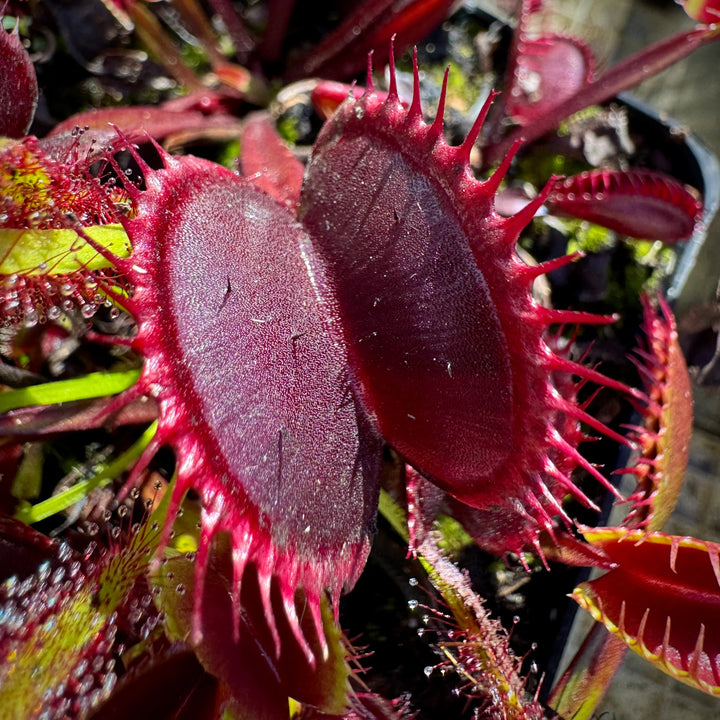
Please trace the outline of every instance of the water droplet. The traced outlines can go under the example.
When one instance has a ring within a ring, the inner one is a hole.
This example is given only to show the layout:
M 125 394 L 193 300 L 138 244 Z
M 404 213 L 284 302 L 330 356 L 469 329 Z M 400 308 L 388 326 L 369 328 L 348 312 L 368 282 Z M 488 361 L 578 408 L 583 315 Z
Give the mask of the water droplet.
M 418 579 L 414 577 L 411 577 L 408 581 L 409 585 L 413 587 L 417 586 L 418 584 Z
M 96 306 L 90 303 L 86 303 L 81 306 L 81 313 L 83 317 L 87 319 L 92 318 L 96 311 Z
M 109 318 L 113 320 L 118 318 L 120 314 L 120 310 L 116 307 L 112 307 L 109 311 Z
M 128 507 L 124 505 L 123 505 L 119 507 L 117 511 L 118 517 L 122 518 L 126 517 L 129 511 Z
M 63 563 L 69 561 L 72 555 L 72 551 L 70 547 L 66 542 L 62 542 L 58 550 L 58 558 L 59 562 Z
M 413 600 L 409 600 L 407 604 L 409 609 L 413 610 L 417 608 L 419 604 L 417 600 L 411 599 Z
M 108 672 L 104 679 L 102 687 L 102 691 L 103 695 L 107 696 L 111 693 L 115 686 L 117 680 L 117 676 L 112 672 Z M 112 662 L 114 668 L 114 661 L 109 661 L 108 664 Z
M 430 665 L 426 666 L 425 667 L 423 671 L 426 677 L 430 677 L 433 672 L 434 668 L 434 666 L 428 666 Z
M 25 312 L 23 323 L 26 328 L 30 328 L 35 327 L 38 323 L 38 314 L 33 308 Z
M 61 315 L 61 311 L 58 307 L 53 305 L 48 308 L 47 312 L 47 316 L 49 320 L 53 321 L 58 319 Z
M 425 629 L 423 628 L 418 628 L 417 631 L 416 630 L 418 636 L 421 637 L 424 635 L 425 631 Z
M 46 582 L 49 576 L 50 572 L 50 561 L 44 561 L 38 569 L 37 573 L 39 582 L 42 583 Z

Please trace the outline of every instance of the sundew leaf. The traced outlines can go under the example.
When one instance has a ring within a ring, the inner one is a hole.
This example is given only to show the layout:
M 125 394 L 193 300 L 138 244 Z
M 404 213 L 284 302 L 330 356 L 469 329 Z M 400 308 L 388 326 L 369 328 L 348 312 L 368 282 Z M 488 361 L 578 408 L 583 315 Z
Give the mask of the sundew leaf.
M 88 319 L 115 289 L 125 290 L 125 284 L 102 254 L 112 253 L 111 257 L 127 257 L 131 250 L 129 241 L 118 221 L 127 207 L 124 194 L 110 183 L 103 184 L 89 173 L 92 152 L 82 152 L 80 139 L 76 136 L 58 157 L 53 156 L 54 149 L 33 138 L 15 141 L 0 138 L 0 300 L 3 324 L 22 322 L 29 327 L 77 307 Z
M 426 537 L 416 549 L 418 560 L 428 575 L 429 580 L 442 597 L 458 626 L 452 642 L 438 642 L 438 648 L 457 670 L 460 676 L 470 683 L 464 688 L 469 697 L 484 698 L 499 715 L 507 720 L 538 720 L 544 716 L 536 700 L 526 695 L 520 673 L 521 662 L 516 658 L 509 646 L 507 634 L 501 624 L 491 616 L 479 597 L 470 587 L 467 576 L 438 549 L 442 539 Z M 385 489 L 380 491 L 379 512 L 405 542 L 410 542 L 407 516 Z
M 687 684 L 713 695 L 720 696 L 720 544 L 656 532 L 618 528 L 600 528 L 583 531 L 584 537 L 590 544 L 603 551 L 616 566 L 600 578 L 580 584 L 574 591 L 572 597 L 597 620 L 623 640 L 627 646 L 666 673 Z
M 53 717 L 84 716 L 93 705 L 108 697 L 116 683 L 115 664 L 121 650 L 115 639 L 118 629 L 128 622 L 129 598 L 137 589 L 139 602 L 134 608 L 153 608 L 149 597 L 140 597 L 146 590 L 138 589 L 138 581 L 146 572 L 158 546 L 161 520 L 130 529 L 126 544 L 118 542 L 105 552 L 80 554 L 72 550 L 65 544 L 57 544 L 54 557 L 21 583 L 11 577 L 0 588 L 0 705 L 7 720 L 25 720 L 30 717 Z M 153 610 L 140 611 L 149 622 L 148 630 L 157 624 L 157 613 Z M 154 515 L 161 517 L 167 507 L 161 505 Z M 121 533 L 111 537 L 121 539 Z
M 80 400 L 84 400 L 117 394 L 132 386 L 138 379 L 140 375 L 140 370 L 128 370 L 117 372 L 102 372 L 90 373 L 81 377 L 26 387 L 13 390 L 0 394 L 0 414 L 24 407 L 42 405 L 50 405 Z
M 70 228 L 44 229 L 17 229 L 5 228 L 0 230 L 0 274 L 7 275 L 19 274 L 56 276 L 81 271 L 91 271 L 111 267 L 110 262 L 101 255 L 74 230 Z M 83 233 L 110 252 L 120 257 L 128 257 L 131 250 L 128 236 L 120 224 L 114 223 L 106 225 L 89 226 L 83 229 Z

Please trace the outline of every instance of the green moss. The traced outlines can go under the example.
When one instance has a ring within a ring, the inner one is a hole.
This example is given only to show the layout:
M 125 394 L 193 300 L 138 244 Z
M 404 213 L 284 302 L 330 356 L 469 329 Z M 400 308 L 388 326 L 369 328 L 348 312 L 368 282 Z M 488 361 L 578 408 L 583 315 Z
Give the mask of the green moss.
M 221 150 L 218 155 L 218 163 L 227 168 L 232 170 L 236 168 L 237 164 L 237 160 L 241 151 L 241 146 L 239 140 L 236 139 L 226 144 Z
M 281 137 L 289 144 L 296 144 L 300 136 L 299 125 L 298 119 L 289 115 L 285 115 L 278 120 L 277 125 L 277 130 Z

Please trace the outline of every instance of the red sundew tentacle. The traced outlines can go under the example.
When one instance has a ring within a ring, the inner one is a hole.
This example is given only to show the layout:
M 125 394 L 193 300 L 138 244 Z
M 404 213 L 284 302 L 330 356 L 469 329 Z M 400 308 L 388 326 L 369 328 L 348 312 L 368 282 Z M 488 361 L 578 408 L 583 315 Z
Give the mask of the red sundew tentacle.
M 128 195 L 132 202 L 136 202 L 141 196 L 141 191 L 136 187 L 134 183 L 129 182 L 124 172 L 113 155 L 107 155 L 104 159 L 114 171 L 122 184 L 124 190 Z M 129 148 L 133 146 L 119 128 L 115 127 L 115 130 L 121 139 Z M 133 157 L 137 160 L 136 156 L 138 155 L 137 151 L 133 150 L 134 154 Z M 144 160 L 140 161 L 145 165 Z
M 128 495 L 132 491 L 141 475 L 147 468 L 150 462 L 162 445 L 162 441 L 158 439 L 156 435 L 147 445 L 138 459 L 133 466 L 126 481 L 117 493 L 118 502 L 122 502 Z M 118 407 L 123 407 L 125 403 L 121 404 L 118 403 Z

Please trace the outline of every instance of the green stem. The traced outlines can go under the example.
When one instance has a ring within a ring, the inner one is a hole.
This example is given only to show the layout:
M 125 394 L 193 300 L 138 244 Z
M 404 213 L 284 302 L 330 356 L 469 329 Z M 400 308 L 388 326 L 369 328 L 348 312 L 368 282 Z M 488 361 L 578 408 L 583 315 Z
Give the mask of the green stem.
M 130 448 L 120 455 L 93 477 L 79 482 L 64 491 L 45 500 L 33 506 L 22 506 L 14 517 L 28 524 L 36 523 L 68 508 L 85 498 L 93 490 L 108 484 L 140 457 L 142 453 L 154 437 L 157 427 L 157 420 L 146 429 L 142 435 Z

